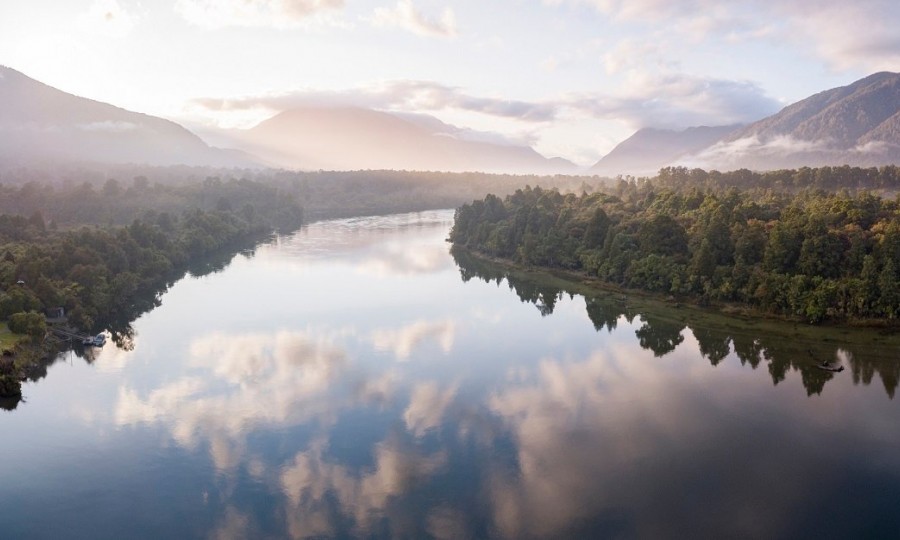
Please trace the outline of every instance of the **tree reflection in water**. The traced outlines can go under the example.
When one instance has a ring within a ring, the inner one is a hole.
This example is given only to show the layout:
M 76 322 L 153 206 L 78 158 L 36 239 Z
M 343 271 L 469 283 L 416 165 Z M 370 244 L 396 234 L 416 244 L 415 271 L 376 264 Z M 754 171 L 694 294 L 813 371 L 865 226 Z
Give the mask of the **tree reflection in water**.
M 653 352 L 655 357 L 662 357 L 676 350 L 686 340 L 683 332 L 687 327 L 697 342 L 700 354 L 716 367 L 733 353 L 742 364 L 756 370 L 764 359 L 774 386 L 780 384 L 791 371 L 799 372 L 808 396 L 822 394 L 826 383 L 839 375 L 817 367 L 822 362 L 838 362 L 848 368 L 855 384 L 869 385 L 877 372 L 888 396 L 892 399 L 900 382 L 900 365 L 892 348 L 869 343 L 847 342 L 837 343 L 834 338 L 835 328 L 802 327 L 801 333 L 790 325 L 785 325 L 794 335 L 753 328 L 740 320 L 723 316 L 711 321 L 708 315 L 692 310 L 675 310 L 664 304 L 654 308 L 651 301 L 642 302 L 641 310 L 636 310 L 621 293 L 609 292 L 584 296 L 588 317 L 596 330 L 615 330 L 622 317 L 630 323 L 638 316 L 643 325 L 635 331 L 640 346 Z M 499 285 L 505 281 L 522 302 L 534 304 L 543 316 L 551 316 L 558 300 L 566 294 L 574 297 L 579 284 L 572 283 L 568 291 L 564 280 L 526 272 L 512 271 L 505 266 L 472 255 L 463 249 L 454 247 L 451 252 L 464 282 L 474 278 Z M 860 334 L 869 333 L 875 336 L 875 330 L 853 330 Z

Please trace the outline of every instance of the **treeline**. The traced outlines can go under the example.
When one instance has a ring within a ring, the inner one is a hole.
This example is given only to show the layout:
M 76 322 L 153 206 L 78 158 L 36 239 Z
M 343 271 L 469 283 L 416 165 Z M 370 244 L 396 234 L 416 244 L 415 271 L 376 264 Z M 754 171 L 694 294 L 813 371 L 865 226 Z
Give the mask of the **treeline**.
M 718 189 L 737 188 L 745 190 L 756 189 L 766 189 L 778 191 L 794 191 L 812 188 L 832 191 L 847 190 L 862 190 L 895 192 L 900 189 L 900 167 L 892 165 L 887 166 L 862 168 L 845 165 L 841 166 L 804 167 L 797 169 L 784 169 L 768 171 L 753 171 L 742 169 L 727 172 L 709 171 L 697 168 L 691 169 L 684 167 L 668 167 L 661 169 L 656 177 L 652 179 L 653 184 L 659 187 L 667 187 L 675 189 L 692 188 Z
M 46 219 L 62 226 L 69 223 L 126 224 L 133 218 L 135 211 L 172 212 L 187 200 L 201 209 L 213 210 L 221 203 L 236 206 L 249 202 L 262 212 L 267 211 L 254 198 L 271 199 L 264 192 L 273 190 L 295 199 L 304 209 L 309 220 L 452 208 L 490 193 L 505 195 L 528 183 L 558 188 L 562 191 L 593 191 L 609 181 L 598 176 L 547 176 L 405 171 L 294 171 L 270 169 L 224 169 L 193 167 L 108 166 L 93 168 L 86 166 L 43 170 L 25 169 L 0 170 L 0 212 L 12 212 L 28 215 L 38 209 L 44 210 Z
M 252 222 L 257 213 L 274 226 L 290 226 L 298 221 L 299 206 L 293 195 L 270 184 L 244 179 L 229 178 L 223 181 L 220 177 L 212 176 L 181 184 L 166 184 L 152 181 L 143 175 L 132 178 L 127 184 L 112 177 L 96 184 L 86 181 L 77 183 L 69 182 L 60 185 L 50 182 L 29 181 L 20 185 L 0 184 L 0 213 L 30 216 L 36 213 L 52 228 L 79 225 L 126 225 L 136 217 L 147 215 L 152 220 L 157 215 L 178 215 L 186 209 L 197 209 L 205 211 L 236 211 Z
M 246 238 L 270 232 L 275 228 L 296 228 L 302 224 L 303 209 L 288 195 L 248 181 L 238 181 L 231 183 L 208 183 L 198 191 L 216 201 L 209 211 L 198 207 L 188 188 L 166 188 L 167 197 L 173 197 L 182 189 L 183 199 L 172 198 L 166 207 L 174 211 L 155 212 L 153 198 L 136 198 L 130 224 L 122 226 L 60 228 L 56 231 L 43 220 L 44 213 L 56 215 L 53 208 L 40 208 L 29 216 L 0 215 L 0 320 L 8 320 L 11 328 L 28 328 L 35 336 L 42 332 L 19 314 L 41 313 L 53 308 L 63 307 L 71 324 L 83 330 L 93 329 L 95 323 L 129 312 L 138 297 L 158 294 L 192 262 Z M 105 203 L 98 211 L 110 214 L 118 211 L 111 199 L 99 199 Z M 253 193 L 246 201 L 234 195 L 243 192 Z M 73 200 L 70 204 L 77 207 L 81 201 Z
M 770 313 L 800 318 L 815 323 L 828 319 L 897 319 L 900 315 L 900 203 L 863 192 L 855 194 L 805 190 L 798 193 L 661 187 L 651 180 L 618 186 L 616 194 L 563 195 L 554 190 L 528 187 L 502 199 L 492 195 L 458 208 L 450 235 L 452 243 L 523 264 L 578 270 L 620 286 L 697 299 L 700 303 L 729 302 L 742 304 Z
M 491 193 L 503 195 L 512 193 L 526 183 L 538 184 L 558 188 L 561 192 L 582 191 L 592 192 L 606 184 L 608 180 L 599 177 L 510 175 L 475 173 L 422 172 L 402 171 L 294 172 L 282 171 L 273 174 L 269 181 L 295 195 L 312 218 L 332 218 L 393 213 L 457 207 L 464 203 Z

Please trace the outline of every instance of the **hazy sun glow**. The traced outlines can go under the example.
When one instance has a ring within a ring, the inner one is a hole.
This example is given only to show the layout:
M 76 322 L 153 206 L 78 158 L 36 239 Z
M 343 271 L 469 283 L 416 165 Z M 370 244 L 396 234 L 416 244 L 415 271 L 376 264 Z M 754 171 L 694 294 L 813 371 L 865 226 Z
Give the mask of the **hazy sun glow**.
M 897 70 L 900 54 L 894 31 L 900 21 L 900 4 L 880 0 L 775 2 L 770 0 L 669 2 L 654 0 L 607 1 L 593 0 L 310 0 L 13 0 L 0 4 L 0 63 L 62 90 L 130 109 L 172 119 L 200 131 L 213 127 L 248 127 L 295 104 L 343 104 L 393 111 L 428 114 L 461 128 L 497 133 L 514 142 L 526 142 L 546 156 L 560 156 L 588 165 L 640 126 L 673 127 L 753 121 L 776 111 L 783 105 L 826 88 L 843 85 L 877 70 Z

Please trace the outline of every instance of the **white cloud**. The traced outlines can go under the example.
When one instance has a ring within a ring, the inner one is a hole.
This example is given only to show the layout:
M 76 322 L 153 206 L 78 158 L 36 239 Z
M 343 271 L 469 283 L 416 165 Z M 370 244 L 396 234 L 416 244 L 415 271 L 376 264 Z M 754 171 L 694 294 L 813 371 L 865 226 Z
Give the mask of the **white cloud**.
M 839 0 L 798 0 L 791 2 L 772 0 L 746 0 L 735 2 L 723 2 L 715 0 L 689 0 L 677 2 L 666 0 L 544 0 L 548 4 L 563 4 L 588 6 L 617 22 L 654 28 L 665 22 L 665 30 L 657 37 L 674 34 L 681 40 L 700 41 L 710 38 L 723 38 L 727 41 L 754 40 L 765 39 L 776 44 L 793 43 L 814 53 L 834 69 L 875 71 L 896 69 L 900 61 L 900 35 L 895 31 L 900 23 L 900 4 L 892 0 L 861 0 L 854 2 Z
M 177 0 L 174 10 L 187 21 L 198 26 L 209 28 L 218 28 L 234 26 L 287 28 L 314 22 L 325 22 L 330 20 L 327 15 L 344 7 L 344 0 Z
M 417 112 L 454 110 L 478 113 L 484 115 L 530 122 L 550 122 L 558 112 L 555 104 L 494 97 L 474 96 L 457 87 L 444 85 L 433 81 L 397 80 L 341 91 L 304 90 L 272 95 L 252 96 L 225 99 L 219 98 L 199 98 L 192 101 L 196 107 L 217 112 L 230 112 L 251 110 L 280 111 L 306 106 L 353 106 L 394 111 Z
M 750 81 L 736 81 L 694 76 L 677 73 L 659 75 L 633 72 L 620 93 L 613 95 L 585 95 L 572 97 L 571 107 L 602 119 L 625 121 L 634 127 L 682 128 L 703 125 L 727 125 L 754 121 L 774 113 L 781 108 L 781 104 L 767 95 L 762 88 Z
M 415 7 L 412 0 L 399 0 L 393 8 L 380 7 L 375 9 L 372 19 L 373 25 L 381 27 L 397 27 L 422 36 L 435 37 L 453 37 L 457 36 L 457 30 L 455 14 L 451 8 L 445 8 L 439 18 L 433 18 L 425 15 Z
M 851 3 L 834 0 L 822 1 L 803 0 L 797 2 L 777 3 L 775 13 L 787 17 L 789 24 L 782 39 L 795 41 L 802 46 L 809 46 L 833 68 L 841 70 L 857 70 L 862 69 L 867 71 L 896 70 L 900 62 L 900 35 L 896 30 L 900 23 L 900 4 L 892 0 L 861 0 Z
M 251 109 L 281 111 L 304 106 L 353 106 L 402 112 L 423 112 L 460 111 L 533 124 L 550 124 L 563 115 L 583 118 L 586 114 L 598 119 L 623 121 L 634 127 L 687 127 L 699 125 L 724 125 L 754 121 L 780 110 L 782 104 L 767 95 L 763 89 L 753 82 L 701 77 L 670 71 L 632 69 L 631 61 L 624 58 L 633 46 L 623 45 L 611 53 L 607 60 L 608 68 L 615 70 L 628 69 L 627 80 L 618 93 L 586 93 L 562 96 L 554 100 L 536 102 L 469 95 L 462 89 L 428 81 L 393 81 L 375 86 L 343 91 L 302 91 L 276 95 L 227 99 L 205 98 L 194 100 L 194 105 L 212 112 L 245 111 Z M 648 54 L 653 54 L 654 46 L 640 48 Z
M 866 159 L 876 159 L 871 163 L 884 162 L 898 150 L 897 146 L 881 141 L 870 141 L 845 150 L 833 140 L 823 139 L 813 141 L 796 138 L 790 135 L 781 135 L 765 138 L 754 134 L 737 140 L 720 142 L 694 156 L 690 156 L 680 161 L 680 165 L 710 169 L 731 170 L 742 168 L 758 169 L 793 168 L 815 163 L 836 165 L 846 163 L 865 166 L 870 164 Z

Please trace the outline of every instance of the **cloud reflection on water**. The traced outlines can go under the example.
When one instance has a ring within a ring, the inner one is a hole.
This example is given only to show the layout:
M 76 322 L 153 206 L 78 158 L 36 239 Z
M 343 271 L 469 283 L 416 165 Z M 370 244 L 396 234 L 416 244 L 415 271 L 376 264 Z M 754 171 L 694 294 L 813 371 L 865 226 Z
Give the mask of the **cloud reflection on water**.
M 439 538 L 491 536 L 508 538 L 580 536 L 588 533 L 615 536 L 669 536 L 674 529 L 689 536 L 776 536 L 788 534 L 796 514 L 811 511 L 810 478 L 822 494 L 839 493 L 841 448 L 823 452 L 819 445 L 825 431 L 840 425 L 856 440 L 872 436 L 852 423 L 855 404 L 805 410 L 799 393 L 767 393 L 768 380 L 752 386 L 755 372 L 727 367 L 738 359 L 729 350 L 715 370 L 704 360 L 699 339 L 686 330 L 681 344 L 662 358 L 634 341 L 608 340 L 583 357 L 546 357 L 534 364 L 519 365 L 473 395 L 470 380 L 439 381 L 414 368 L 420 364 L 387 362 L 365 368 L 352 344 L 389 350 L 401 361 L 430 339 L 450 354 L 457 338 L 455 321 L 417 321 L 398 328 L 366 332 L 348 330 L 206 335 L 190 344 L 187 374 L 145 394 L 122 387 L 115 413 L 116 424 L 159 423 L 167 427 L 176 443 L 190 449 L 206 444 L 215 467 L 234 483 L 243 469 L 276 498 L 286 535 L 297 539 L 312 536 L 433 536 Z M 228 497 L 218 533 L 253 534 L 255 514 Z M 309 425 L 309 437 L 283 439 L 289 453 L 272 455 L 250 442 L 253 435 Z M 360 414 L 380 418 L 373 429 L 359 421 Z M 885 425 L 882 437 L 897 438 L 897 430 Z M 465 507 L 464 500 L 477 500 L 477 512 Z M 633 336 L 633 324 L 614 331 Z M 837 398 L 854 388 L 835 387 Z M 340 432 L 354 430 L 350 440 Z M 705 504 L 711 512 L 697 514 Z
M 232 336 L 217 333 L 196 340 L 190 347 L 189 366 L 198 371 L 198 375 L 188 375 L 160 387 L 143 398 L 133 388 L 121 387 L 115 411 L 115 422 L 119 425 L 160 422 L 168 425 L 176 443 L 191 449 L 206 441 L 218 469 L 230 469 L 237 465 L 243 455 L 247 433 L 256 428 L 295 425 L 314 420 L 326 424 L 334 418 L 336 404 L 324 398 L 348 364 L 347 354 L 331 337 L 302 332 L 281 331 L 273 335 L 261 333 Z
M 332 462 L 326 455 L 326 447 L 323 441 L 316 441 L 305 451 L 299 453 L 281 472 L 281 485 L 287 500 L 288 530 L 292 538 L 305 538 L 325 535 L 334 536 L 343 522 L 355 536 L 368 534 L 382 518 L 391 513 L 405 513 L 409 511 L 398 504 L 392 507 L 391 502 L 411 490 L 446 465 L 447 455 L 445 450 L 427 454 L 403 441 L 400 436 L 390 435 L 384 441 L 377 443 L 373 449 L 375 463 L 373 467 L 355 471 L 349 467 Z M 391 527 L 403 526 L 401 519 Z
M 452 350 L 456 334 L 456 324 L 454 320 L 435 321 L 419 320 L 396 329 L 379 329 L 372 332 L 371 340 L 376 350 L 390 350 L 400 362 L 408 359 L 413 350 L 430 340 L 436 341 L 445 355 L 449 354 Z

